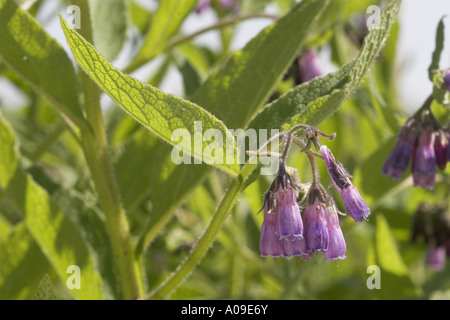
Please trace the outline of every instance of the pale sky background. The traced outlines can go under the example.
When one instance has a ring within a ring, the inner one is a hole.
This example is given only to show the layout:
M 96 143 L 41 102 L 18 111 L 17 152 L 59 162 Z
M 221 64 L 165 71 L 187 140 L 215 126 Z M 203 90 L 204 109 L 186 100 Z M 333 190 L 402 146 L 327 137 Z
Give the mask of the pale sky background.
M 444 21 L 445 25 L 445 44 L 441 59 L 441 68 L 450 67 L 450 0 L 403 0 L 399 16 L 400 22 L 400 33 L 397 54 L 397 60 L 403 67 L 400 77 L 399 96 L 405 109 L 412 113 L 419 107 L 430 93 L 432 86 L 427 75 L 427 71 L 435 45 L 435 33 L 438 22 L 442 16 L 447 15 Z M 232 44 L 232 49 L 239 49 L 272 21 L 268 19 L 255 19 L 240 24 Z M 212 10 L 207 10 L 200 15 L 194 14 L 187 19 L 182 27 L 182 31 L 187 34 L 212 24 L 216 18 Z M 0 77 L 0 98 L 4 107 L 22 106 L 27 101 L 15 89 Z M 40 22 L 44 22 L 47 30 L 50 34 L 60 41 L 64 48 L 69 51 L 68 47 L 64 39 L 58 20 L 47 15 L 56 11 L 56 7 L 51 10 L 42 10 L 47 16 L 41 14 L 37 17 Z M 161 85 L 163 91 L 179 95 L 183 94 L 181 78 L 176 70 L 172 69 Z M 217 35 L 217 31 L 212 31 L 198 37 L 193 41 L 209 46 L 213 49 L 220 45 Z M 160 61 L 156 59 L 133 75 L 142 80 L 148 79 L 148 74 L 157 67 Z M 127 47 L 113 64 L 120 68 L 124 66 L 122 57 L 126 55 Z M 321 57 L 325 71 L 331 71 L 326 55 Z M 152 0 L 138 0 L 143 4 L 154 6 L 156 2 Z M 275 7 L 270 6 L 265 10 L 270 13 L 275 13 Z M 103 103 L 108 104 L 108 97 L 103 97 Z

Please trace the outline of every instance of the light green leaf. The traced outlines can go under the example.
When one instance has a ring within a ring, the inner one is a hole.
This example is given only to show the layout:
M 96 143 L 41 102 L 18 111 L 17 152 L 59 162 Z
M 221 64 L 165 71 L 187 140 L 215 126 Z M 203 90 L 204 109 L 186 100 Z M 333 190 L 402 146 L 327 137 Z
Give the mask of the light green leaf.
M 399 252 L 395 242 L 395 239 L 392 234 L 386 220 L 383 215 L 379 213 L 376 217 L 376 231 L 375 235 L 376 251 L 381 270 L 384 270 L 398 276 L 405 276 L 409 274 L 408 268 L 405 264 Z
M 155 57 L 163 51 L 167 41 L 176 33 L 187 16 L 197 4 L 197 0 L 185 0 L 181 1 L 160 1 L 157 9 L 152 18 L 151 26 L 139 51 L 132 61 L 124 72 L 128 73 L 136 69 Z
M 350 62 L 335 72 L 312 80 L 290 90 L 273 102 L 265 106 L 252 120 L 248 127 L 256 129 L 271 128 L 281 129 L 286 124 L 291 123 L 293 118 L 300 114 L 304 114 L 312 110 L 309 104 L 320 98 L 329 95 L 335 90 L 342 88 L 348 81 L 349 77 L 349 71 L 354 63 Z
M 15 172 L 18 165 L 18 161 L 16 153 L 17 147 L 15 144 L 15 140 L 14 135 L 9 127 L 1 125 L 1 121 L 0 124 L 0 201 L 2 197 L 2 190 L 5 190 L 13 177 Z M 0 114 L 0 120 L 2 119 Z
M 77 79 L 73 65 L 65 51 L 56 40 L 49 36 L 42 26 L 31 16 L 16 5 L 14 0 L 0 0 L 0 61 L 24 79 L 40 94 L 49 100 L 59 111 L 63 113 L 76 123 L 84 121 L 79 104 L 77 92 Z
M 92 23 L 93 39 L 96 49 L 108 60 L 114 59 L 120 51 L 126 39 L 127 21 L 127 1 L 123 0 L 108 0 L 107 2 L 100 0 L 90 0 L 89 5 L 90 12 Z
M 92 78 L 97 85 L 101 88 L 120 106 L 137 121 L 167 142 L 180 148 L 189 153 L 193 156 L 217 167 L 232 175 L 236 175 L 238 168 L 237 161 L 229 161 L 228 156 L 236 157 L 233 137 L 222 122 L 200 107 L 193 103 L 170 94 L 165 93 L 158 89 L 143 83 L 130 76 L 123 74 L 120 70 L 116 69 L 108 62 L 81 36 L 76 32 L 60 17 L 61 23 L 67 40 L 76 60 L 80 65 Z M 220 134 L 222 138 L 215 141 L 209 142 L 202 138 L 202 133 L 211 128 Z M 176 129 L 184 130 L 188 135 L 182 135 L 181 142 L 172 141 L 172 135 Z M 218 162 L 216 156 L 206 150 L 215 149 L 217 153 L 222 152 Z
M 9 204 L 21 215 L 30 233 L 56 273 L 61 281 L 65 284 L 68 277 L 67 268 L 72 265 L 78 265 L 81 270 L 81 290 L 70 290 L 73 296 L 80 299 L 104 299 L 102 280 L 97 271 L 91 254 L 76 226 L 55 203 L 44 189 L 34 182 L 32 178 L 17 166 L 7 188 L 1 192 L 2 199 L 7 199 Z M 10 131 L 10 136 L 14 135 L 4 120 L 0 120 L 0 132 Z M 14 150 L 10 148 L 5 154 L 11 153 L 18 157 Z M 3 158 L 0 158 L 0 166 L 8 169 L 3 162 Z M 9 142 L 8 146 L 13 146 L 14 142 Z
M 43 278 L 40 283 L 35 295 L 33 296 L 33 300 L 54 300 L 56 299 L 53 288 L 53 284 L 48 274 L 45 274 Z
M 51 267 L 27 229 L 25 223 L 21 222 L 16 224 L 7 236 L 0 241 L 0 262 L 2 260 L 0 276 L 0 299 L 10 300 L 25 299 L 31 299 L 35 293 L 41 277 L 50 270 Z M 2 233 L 5 230 L 0 230 Z
M 299 52 L 317 18 L 327 5 L 329 1 L 312 0 L 300 2 L 292 11 L 275 23 L 267 27 L 248 43 L 245 48 L 235 53 L 224 67 L 209 77 L 205 84 L 193 95 L 191 99 L 224 121 L 229 128 L 241 128 L 246 127 L 248 123 L 261 106 L 266 102 L 276 85 Z
M 443 51 L 444 43 L 444 24 L 443 19 L 444 21 L 445 16 L 440 19 L 436 32 L 435 43 L 435 50 L 433 51 L 431 64 L 430 65 L 428 69 L 429 78 L 432 82 L 433 80 L 433 76 L 434 72 L 438 70 L 442 51 Z

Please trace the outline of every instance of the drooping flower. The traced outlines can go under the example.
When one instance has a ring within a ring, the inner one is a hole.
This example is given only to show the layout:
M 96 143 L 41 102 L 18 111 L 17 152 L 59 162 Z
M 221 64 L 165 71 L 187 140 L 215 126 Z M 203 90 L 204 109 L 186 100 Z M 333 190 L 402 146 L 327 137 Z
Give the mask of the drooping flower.
M 358 190 L 352 183 L 349 175 L 340 162 L 336 161 L 333 155 L 327 146 L 323 145 L 319 148 L 322 154 L 325 162 L 332 181 L 336 189 L 341 196 L 348 214 L 357 222 L 359 222 L 367 218 L 370 214 L 370 209 L 360 194 Z
M 417 138 L 418 132 L 415 127 L 415 120 L 411 118 L 401 130 L 399 137 L 397 141 L 396 145 L 389 155 L 384 164 L 382 171 L 382 173 L 394 179 L 399 179 L 403 173 L 408 167 L 410 159 L 413 153 L 413 151 Z
M 330 214 L 327 209 L 324 203 L 321 202 L 317 196 L 313 204 L 308 206 L 304 210 L 303 214 L 304 226 L 304 236 L 306 243 L 306 249 L 312 252 L 321 251 L 327 251 L 329 244 L 329 235 L 326 216 Z
M 435 134 L 431 128 L 427 127 L 420 134 L 417 148 L 414 151 L 412 164 L 412 168 L 413 182 L 415 186 L 419 186 L 423 188 L 432 189 L 434 188 L 435 179 L 436 171 L 436 159 L 434 147 L 435 143 Z
M 439 129 L 436 135 L 435 144 L 435 151 L 436 163 L 438 167 L 442 170 L 445 170 L 446 165 L 448 160 L 449 144 L 447 132 L 442 129 Z
M 269 203 L 265 203 L 264 208 L 264 218 L 263 223 L 261 228 L 260 243 L 260 248 L 261 256 L 264 257 L 270 256 L 274 257 L 278 257 L 282 255 L 281 241 L 279 240 L 279 236 L 277 232 L 277 214 L 276 205 L 271 209 Z
M 435 271 L 440 271 L 445 267 L 446 255 L 446 250 L 445 246 L 441 245 L 437 245 L 436 243 L 431 243 L 428 249 L 427 255 L 426 258 L 426 264 Z
M 261 228 L 260 245 L 261 257 L 270 256 L 277 257 L 281 256 L 286 257 L 296 256 L 301 257 L 305 254 L 305 242 L 303 238 L 303 223 L 296 197 L 296 192 L 290 175 L 283 169 L 279 174 L 266 194 L 264 206 L 264 220 Z
M 299 206 L 298 206 L 295 195 L 295 191 L 293 187 L 284 188 L 280 185 L 278 189 L 275 194 L 277 201 L 278 216 L 277 221 L 277 229 L 280 239 L 286 238 L 291 241 L 293 241 L 297 238 L 303 238 L 303 223 L 301 218 Z
M 311 80 L 322 75 L 322 73 L 317 55 L 315 51 L 311 49 L 307 49 L 297 61 L 298 65 L 298 72 L 296 78 L 296 84 L 300 84 Z
M 323 252 L 323 254 L 326 260 L 346 259 L 345 253 L 346 251 L 346 244 L 341 228 L 340 229 L 338 214 L 330 212 L 326 217 L 328 229 L 329 237 L 329 245 L 327 250 Z

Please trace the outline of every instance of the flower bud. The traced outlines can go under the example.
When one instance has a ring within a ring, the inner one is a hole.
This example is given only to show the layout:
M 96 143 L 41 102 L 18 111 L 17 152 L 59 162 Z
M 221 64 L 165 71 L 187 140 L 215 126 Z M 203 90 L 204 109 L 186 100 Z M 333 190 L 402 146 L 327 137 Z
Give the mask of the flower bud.
M 417 138 L 417 130 L 413 126 L 415 120 L 410 120 L 402 129 L 401 131 L 395 147 L 391 152 L 386 160 L 382 170 L 382 173 L 388 176 L 393 179 L 399 179 L 403 173 L 407 168 L 409 164 L 410 159 L 413 153 L 414 146 L 416 142 Z
M 448 159 L 448 148 L 449 150 L 448 139 L 449 139 L 447 133 L 443 129 L 439 129 L 437 135 L 436 134 L 435 147 L 435 151 L 436 163 L 438 167 L 442 170 L 446 170 L 445 169 Z

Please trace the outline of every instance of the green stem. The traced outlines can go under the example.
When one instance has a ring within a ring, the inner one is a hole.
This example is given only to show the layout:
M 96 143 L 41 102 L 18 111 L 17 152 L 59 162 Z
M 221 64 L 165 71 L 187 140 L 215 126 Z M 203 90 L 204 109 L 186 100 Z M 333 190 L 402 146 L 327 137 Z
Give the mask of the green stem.
M 204 33 L 246 20 L 256 18 L 267 18 L 275 20 L 279 18 L 276 16 L 264 13 L 253 13 L 248 15 L 238 16 L 234 16 L 220 20 L 216 24 L 206 27 L 195 32 L 191 34 L 179 37 L 173 40 L 168 42 L 164 49 L 164 52 L 167 52 L 182 43 L 189 41 L 198 36 Z M 133 65 L 128 66 L 124 71 L 126 73 L 130 73 L 141 67 L 146 61 Z
M 98 195 L 100 204 L 106 217 L 106 223 L 112 247 L 115 263 L 117 267 L 124 299 L 137 299 L 145 296 L 141 271 L 138 262 L 134 257 L 134 249 L 125 212 L 121 203 L 118 190 L 115 183 L 111 165 L 109 159 L 107 142 L 102 113 L 100 106 L 100 90 L 85 72 L 81 73 L 84 95 L 84 107 L 89 129 L 83 128 L 81 132 L 83 149 Z M 88 41 L 92 42 L 92 33 L 89 14 L 88 0 L 74 0 L 74 3 L 80 7 L 82 22 L 82 27 L 79 31 Z
M 59 137 L 65 130 L 66 129 L 66 125 L 65 123 L 61 121 L 62 122 L 58 123 L 51 133 L 47 136 L 45 140 L 37 146 L 35 150 L 30 154 L 28 158 L 32 161 L 34 162 L 38 160 L 42 155 Z
M 163 299 L 170 295 L 190 274 L 204 256 L 215 239 L 228 215 L 234 205 L 235 204 L 245 185 L 246 180 L 257 165 L 255 164 L 251 164 L 247 163 L 242 169 L 238 177 L 234 178 L 219 206 L 208 227 L 188 257 L 166 281 L 148 296 L 149 299 Z
M 216 24 L 206 27 L 188 35 L 182 36 L 171 41 L 167 44 L 165 50 L 169 50 L 178 45 L 182 43 L 190 40 L 200 35 L 209 31 L 217 29 L 233 24 L 246 20 L 256 18 L 267 18 L 276 20 L 279 17 L 271 15 L 264 13 L 253 13 L 248 15 L 238 16 L 234 16 L 220 20 Z

